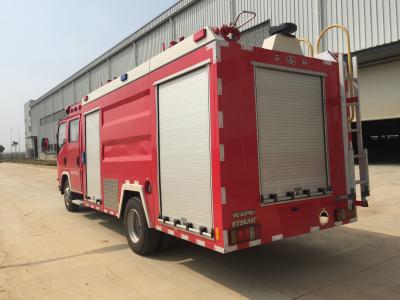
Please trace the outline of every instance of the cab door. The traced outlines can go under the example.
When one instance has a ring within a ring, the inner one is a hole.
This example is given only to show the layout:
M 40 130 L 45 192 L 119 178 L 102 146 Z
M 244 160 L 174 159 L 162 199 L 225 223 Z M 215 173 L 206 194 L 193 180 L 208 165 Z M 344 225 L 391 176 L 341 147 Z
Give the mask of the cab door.
M 67 168 L 66 164 L 67 146 L 66 134 L 67 128 L 66 129 L 67 122 L 63 122 L 59 124 L 59 126 L 57 136 L 57 153 L 58 151 L 57 157 L 57 161 L 58 169 L 57 167 L 58 173 L 58 178 L 61 178 L 61 174 L 65 171 L 67 171 L 66 168 Z
M 70 178 L 71 190 L 75 192 L 82 193 L 82 171 L 81 148 L 80 120 L 80 117 L 78 117 L 68 121 L 68 136 L 66 161 L 66 165 Z

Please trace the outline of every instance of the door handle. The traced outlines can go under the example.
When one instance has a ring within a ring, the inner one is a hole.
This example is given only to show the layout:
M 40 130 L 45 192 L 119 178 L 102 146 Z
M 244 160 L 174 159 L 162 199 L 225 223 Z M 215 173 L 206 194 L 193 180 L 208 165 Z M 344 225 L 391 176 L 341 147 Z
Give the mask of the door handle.
M 68 164 L 67 163 L 67 159 L 68 158 L 64 157 L 64 165 Z
M 80 164 L 80 160 L 78 155 L 76 159 L 77 166 L 81 165 Z
M 82 152 L 82 164 L 85 165 L 86 163 L 86 152 Z

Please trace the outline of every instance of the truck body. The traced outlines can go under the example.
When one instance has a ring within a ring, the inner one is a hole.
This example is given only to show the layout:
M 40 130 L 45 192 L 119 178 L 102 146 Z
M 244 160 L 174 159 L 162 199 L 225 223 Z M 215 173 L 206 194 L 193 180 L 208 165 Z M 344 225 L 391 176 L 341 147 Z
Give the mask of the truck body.
M 139 251 L 134 245 L 142 238 L 144 230 L 158 241 L 164 233 L 222 253 L 230 252 L 356 221 L 358 204 L 366 202 L 356 200 L 356 184 L 350 131 L 347 120 L 349 99 L 346 95 L 345 64 L 340 60 L 324 60 L 291 53 L 248 46 L 224 39 L 216 29 L 205 28 L 164 51 L 143 64 L 111 81 L 84 97 L 80 103 L 67 108 L 67 117 L 59 122 L 58 141 L 58 184 L 69 209 L 82 205 L 124 219 L 128 241 L 133 249 L 142 254 L 155 250 L 155 246 Z M 363 199 L 367 193 L 365 182 Z

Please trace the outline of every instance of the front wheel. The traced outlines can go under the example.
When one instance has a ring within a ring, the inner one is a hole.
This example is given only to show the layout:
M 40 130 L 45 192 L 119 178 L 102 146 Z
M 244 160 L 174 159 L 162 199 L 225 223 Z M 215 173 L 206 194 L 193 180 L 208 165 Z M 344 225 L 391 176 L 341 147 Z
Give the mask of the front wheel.
M 79 205 L 76 204 L 72 202 L 72 194 L 68 179 L 66 180 L 64 184 L 64 201 L 66 209 L 71 212 L 77 212 L 79 209 Z
M 134 252 L 140 255 L 145 255 L 154 252 L 158 247 L 160 243 L 160 232 L 154 229 L 148 227 L 145 214 L 140 199 L 136 197 L 131 197 L 128 201 L 126 205 L 124 217 L 124 224 L 127 240 L 130 247 Z

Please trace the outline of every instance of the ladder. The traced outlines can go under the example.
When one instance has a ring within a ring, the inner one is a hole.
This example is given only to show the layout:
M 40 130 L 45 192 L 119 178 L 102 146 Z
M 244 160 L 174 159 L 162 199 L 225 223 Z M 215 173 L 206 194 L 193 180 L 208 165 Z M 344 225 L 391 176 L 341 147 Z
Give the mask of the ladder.
M 345 160 L 345 171 L 347 188 L 348 208 L 353 210 L 353 205 L 368 207 L 367 197 L 370 195 L 368 165 L 368 156 L 367 149 L 364 149 L 363 143 L 361 115 L 360 109 L 358 83 L 358 66 L 356 57 L 351 57 L 350 36 L 349 30 L 341 24 L 333 24 L 326 27 L 319 35 L 315 47 L 317 56 L 322 38 L 330 29 L 339 29 L 345 33 L 347 49 L 347 65 L 343 59 L 343 54 L 338 54 L 336 58 L 331 52 L 330 56 L 339 63 L 339 72 L 341 91 L 342 124 L 343 134 Z M 355 160 L 358 160 L 359 175 L 359 179 L 355 180 Z M 351 136 L 354 133 L 356 141 L 355 145 L 357 154 L 354 153 Z M 356 187 L 358 184 L 360 187 L 361 200 L 356 199 L 357 192 Z M 354 120 L 355 128 L 351 128 Z
M 353 143 L 348 143 L 350 169 L 352 167 L 351 177 L 352 189 L 351 188 L 352 201 L 355 201 L 355 205 L 364 207 L 368 207 L 368 202 L 367 198 L 370 194 L 368 164 L 368 156 L 367 149 L 364 148 L 363 141 L 361 115 L 359 97 L 358 74 L 358 68 L 357 57 L 353 57 L 352 59 L 353 75 L 348 73 L 349 68 L 343 68 L 345 75 L 344 77 L 345 81 L 344 83 L 347 88 L 346 98 L 346 111 L 350 111 L 350 116 L 347 121 L 347 130 L 349 133 L 349 139 L 352 134 L 355 134 L 351 137 L 355 138 L 355 145 L 356 149 L 353 149 Z M 356 161 L 358 161 L 359 179 L 355 179 L 354 169 Z M 361 200 L 356 200 L 356 185 L 360 185 Z M 355 126 L 351 126 L 354 121 Z

